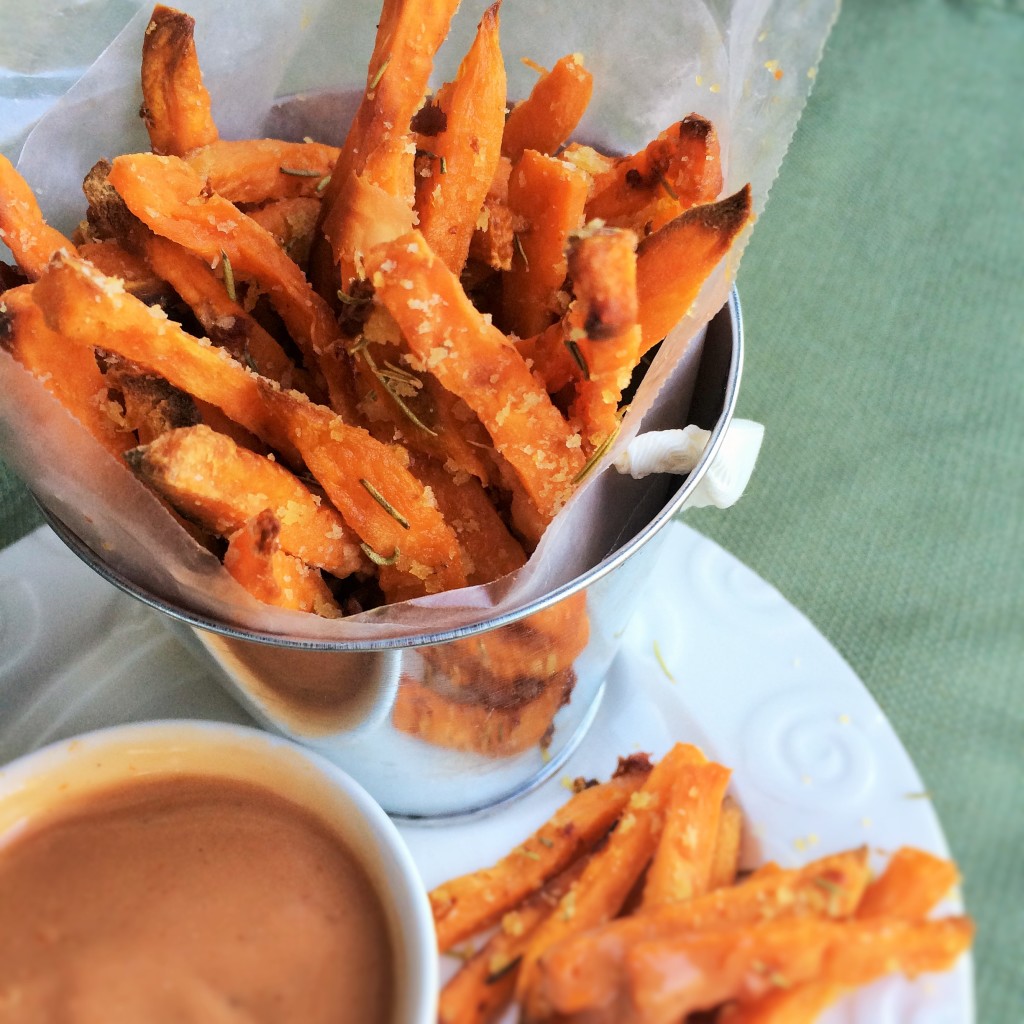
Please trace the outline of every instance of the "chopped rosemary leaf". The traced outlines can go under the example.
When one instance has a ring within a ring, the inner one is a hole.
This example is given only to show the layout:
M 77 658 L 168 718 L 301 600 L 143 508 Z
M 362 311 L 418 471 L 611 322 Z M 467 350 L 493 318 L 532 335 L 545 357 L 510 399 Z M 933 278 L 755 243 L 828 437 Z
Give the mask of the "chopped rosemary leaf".
M 382 63 L 378 70 L 369 84 L 368 89 L 371 90 L 375 89 L 380 82 L 391 60 L 390 54 Z
M 813 878 L 813 884 L 826 891 L 831 895 L 835 895 L 841 892 L 841 887 L 836 883 L 826 878 L 818 876 Z
M 526 270 L 529 270 L 529 261 L 524 250 L 520 237 L 518 233 L 513 233 L 513 242 L 515 250 L 521 259 Z
M 485 977 L 485 984 L 494 984 L 507 974 L 517 968 L 522 959 L 521 955 L 512 959 L 506 964 L 499 969 L 491 972 Z
M 364 542 L 359 545 L 369 559 L 375 564 L 379 566 L 388 566 L 396 564 L 399 557 L 399 549 L 397 545 L 394 552 L 390 557 L 386 557 L 378 553 Z
M 362 355 L 370 371 L 387 392 L 401 412 L 417 427 L 432 436 L 437 436 L 436 432 L 423 423 L 408 406 L 388 379 L 386 375 L 381 373 L 363 341 L 359 348 L 349 349 L 353 354 L 357 352 Z
M 301 177 L 322 177 L 322 172 L 315 169 L 291 168 L 292 167 L 279 166 L 279 172 L 283 174 Z
M 329 184 L 332 176 L 329 174 L 323 177 L 322 177 L 315 187 L 315 191 L 319 194 L 323 192 Z
M 439 170 L 442 175 L 447 174 L 447 166 L 446 159 L 443 155 L 439 157 Z
M 583 376 L 584 380 L 590 381 L 590 374 L 589 367 L 585 358 L 576 341 L 568 337 L 564 343 L 581 372 Z
M 674 200 L 678 200 L 678 195 L 664 176 L 664 175 L 659 169 L 656 173 L 660 184 L 669 197 Z
M 225 252 L 221 249 L 221 255 L 223 271 L 223 279 L 226 291 L 230 300 L 236 303 L 237 297 L 232 266 L 229 258 Z
M 363 305 L 370 301 L 370 297 L 359 297 L 350 295 L 338 288 L 337 295 L 338 298 L 344 305 L 355 306 Z
M 594 451 L 581 469 L 576 475 L 573 480 L 573 484 L 578 484 L 591 472 L 609 450 L 618 434 L 618 426 L 614 431 L 608 435 Z
M 410 522 L 388 502 L 386 498 L 365 478 L 360 478 L 359 482 L 375 501 L 405 529 L 410 529 Z

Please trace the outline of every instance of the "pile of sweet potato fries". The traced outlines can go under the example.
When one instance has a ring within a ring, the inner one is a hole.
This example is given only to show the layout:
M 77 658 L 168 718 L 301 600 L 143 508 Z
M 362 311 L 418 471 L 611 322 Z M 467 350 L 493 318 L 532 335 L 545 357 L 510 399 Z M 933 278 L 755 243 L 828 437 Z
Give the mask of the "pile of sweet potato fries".
M 453 951 L 481 932 L 487 936 L 444 987 L 440 998 L 439 1024 L 488 1024 L 517 1001 L 523 1021 L 568 1024 L 678 1024 L 695 1014 L 725 1024 L 808 1024 L 847 991 L 894 972 L 910 976 L 948 969 L 970 945 L 974 928 L 965 916 L 928 917 L 958 880 L 955 864 L 910 847 L 894 852 L 881 876 L 871 878 L 866 848 L 831 854 L 794 870 L 767 863 L 747 875 L 738 875 L 742 820 L 738 807 L 726 794 L 731 772 L 691 745 L 677 744 L 653 767 L 645 754 L 624 759 L 612 779 L 602 784 L 577 782 L 575 795 L 543 826 L 493 866 L 443 884 L 430 893 L 440 951 Z
M 495 579 L 522 565 L 544 530 L 616 434 L 624 392 L 639 361 L 686 313 L 704 281 L 751 218 L 749 187 L 724 199 L 716 130 L 696 113 L 683 117 L 636 154 L 612 157 L 569 140 L 591 96 L 591 76 L 575 53 L 542 70 L 531 95 L 508 108 L 497 4 L 487 10 L 454 79 L 429 93 L 433 57 L 447 33 L 457 0 L 385 0 L 362 100 L 341 148 L 306 140 L 221 140 L 200 68 L 190 16 L 158 5 L 144 36 L 141 77 L 151 152 L 117 155 L 94 166 L 85 180 L 86 217 L 70 239 L 46 224 L 28 184 L 0 158 L 0 235 L 17 262 L 0 277 L 0 341 L 100 442 L 158 495 L 169 510 L 252 594 L 269 603 L 332 616 Z

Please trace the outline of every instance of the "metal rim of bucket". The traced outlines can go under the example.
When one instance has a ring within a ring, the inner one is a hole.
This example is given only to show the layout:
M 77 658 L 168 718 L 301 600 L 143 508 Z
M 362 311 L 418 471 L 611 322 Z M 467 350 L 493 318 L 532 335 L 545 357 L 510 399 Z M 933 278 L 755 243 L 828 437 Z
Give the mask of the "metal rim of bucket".
M 735 410 L 741 377 L 744 350 L 742 313 L 738 293 L 734 286 L 727 301 L 731 325 L 731 359 L 725 384 L 724 403 L 699 462 L 673 496 L 650 522 L 629 540 L 584 574 L 530 603 L 507 613 L 466 626 L 434 633 L 356 641 L 319 641 L 260 632 L 227 624 L 162 599 L 150 593 L 107 564 L 41 502 L 37 503 L 47 523 L 70 550 L 102 578 L 144 604 L 188 625 L 235 639 L 298 650 L 352 652 L 411 648 L 447 642 L 494 629 L 548 608 L 564 598 L 586 587 L 613 571 L 674 518 L 705 474 L 719 452 Z

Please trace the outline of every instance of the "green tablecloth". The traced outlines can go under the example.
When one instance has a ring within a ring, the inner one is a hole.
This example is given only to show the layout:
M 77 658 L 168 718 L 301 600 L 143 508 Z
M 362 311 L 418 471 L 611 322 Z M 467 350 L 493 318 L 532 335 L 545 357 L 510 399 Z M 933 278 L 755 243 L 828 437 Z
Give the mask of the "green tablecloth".
M 829 43 L 811 101 L 739 273 L 749 348 L 739 413 L 766 424 L 766 443 L 751 487 L 737 508 L 689 513 L 689 521 L 740 557 L 805 612 L 849 661 L 889 716 L 924 778 L 965 876 L 964 893 L 979 926 L 976 950 L 979 1023 L 1024 1020 L 1024 800 L 1019 793 L 1024 751 L 1024 325 L 1024 116 L 1024 6 L 1017 0 L 986 4 L 912 0 L 848 0 Z M 0 467 L 0 544 L 8 544 L 39 522 L 22 486 Z

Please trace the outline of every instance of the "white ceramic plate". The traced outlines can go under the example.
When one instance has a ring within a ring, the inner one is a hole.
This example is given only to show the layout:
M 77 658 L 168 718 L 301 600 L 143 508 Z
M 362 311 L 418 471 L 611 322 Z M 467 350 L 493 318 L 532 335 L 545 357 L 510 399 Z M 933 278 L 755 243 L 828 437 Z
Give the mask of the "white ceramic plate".
M 856 675 L 806 619 L 761 579 L 714 544 L 688 528 L 673 525 L 647 594 L 626 634 L 594 726 L 558 777 L 501 811 L 466 822 L 401 827 L 427 886 L 495 860 L 542 822 L 566 797 L 562 779 L 609 776 L 619 755 L 642 750 L 659 757 L 676 740 L 696 742 L 713 758 L 733 767 L 733 791 L 750 823 L 743 857 L 748 866 L 766 859 L 793 866 L 834 851 L 867 843 L 880 862 L 899 845 L 913 845 L 948 857 L 946 841 L 919 776 L 891 727 Z M 125 721 L 186 716 L 248 722 L 246 714 L 221 692 L 203 666 L 161 627 L 159 616 L 116 591 L 76 560 L 46 528 L 0 552 L 0 762 L 86 729 Z M 848 999 L 822 1019 L 830 1024 L 973 1024 L 972 964 L 965 958 L 952 973 L 915 980 L 886 979 Z

